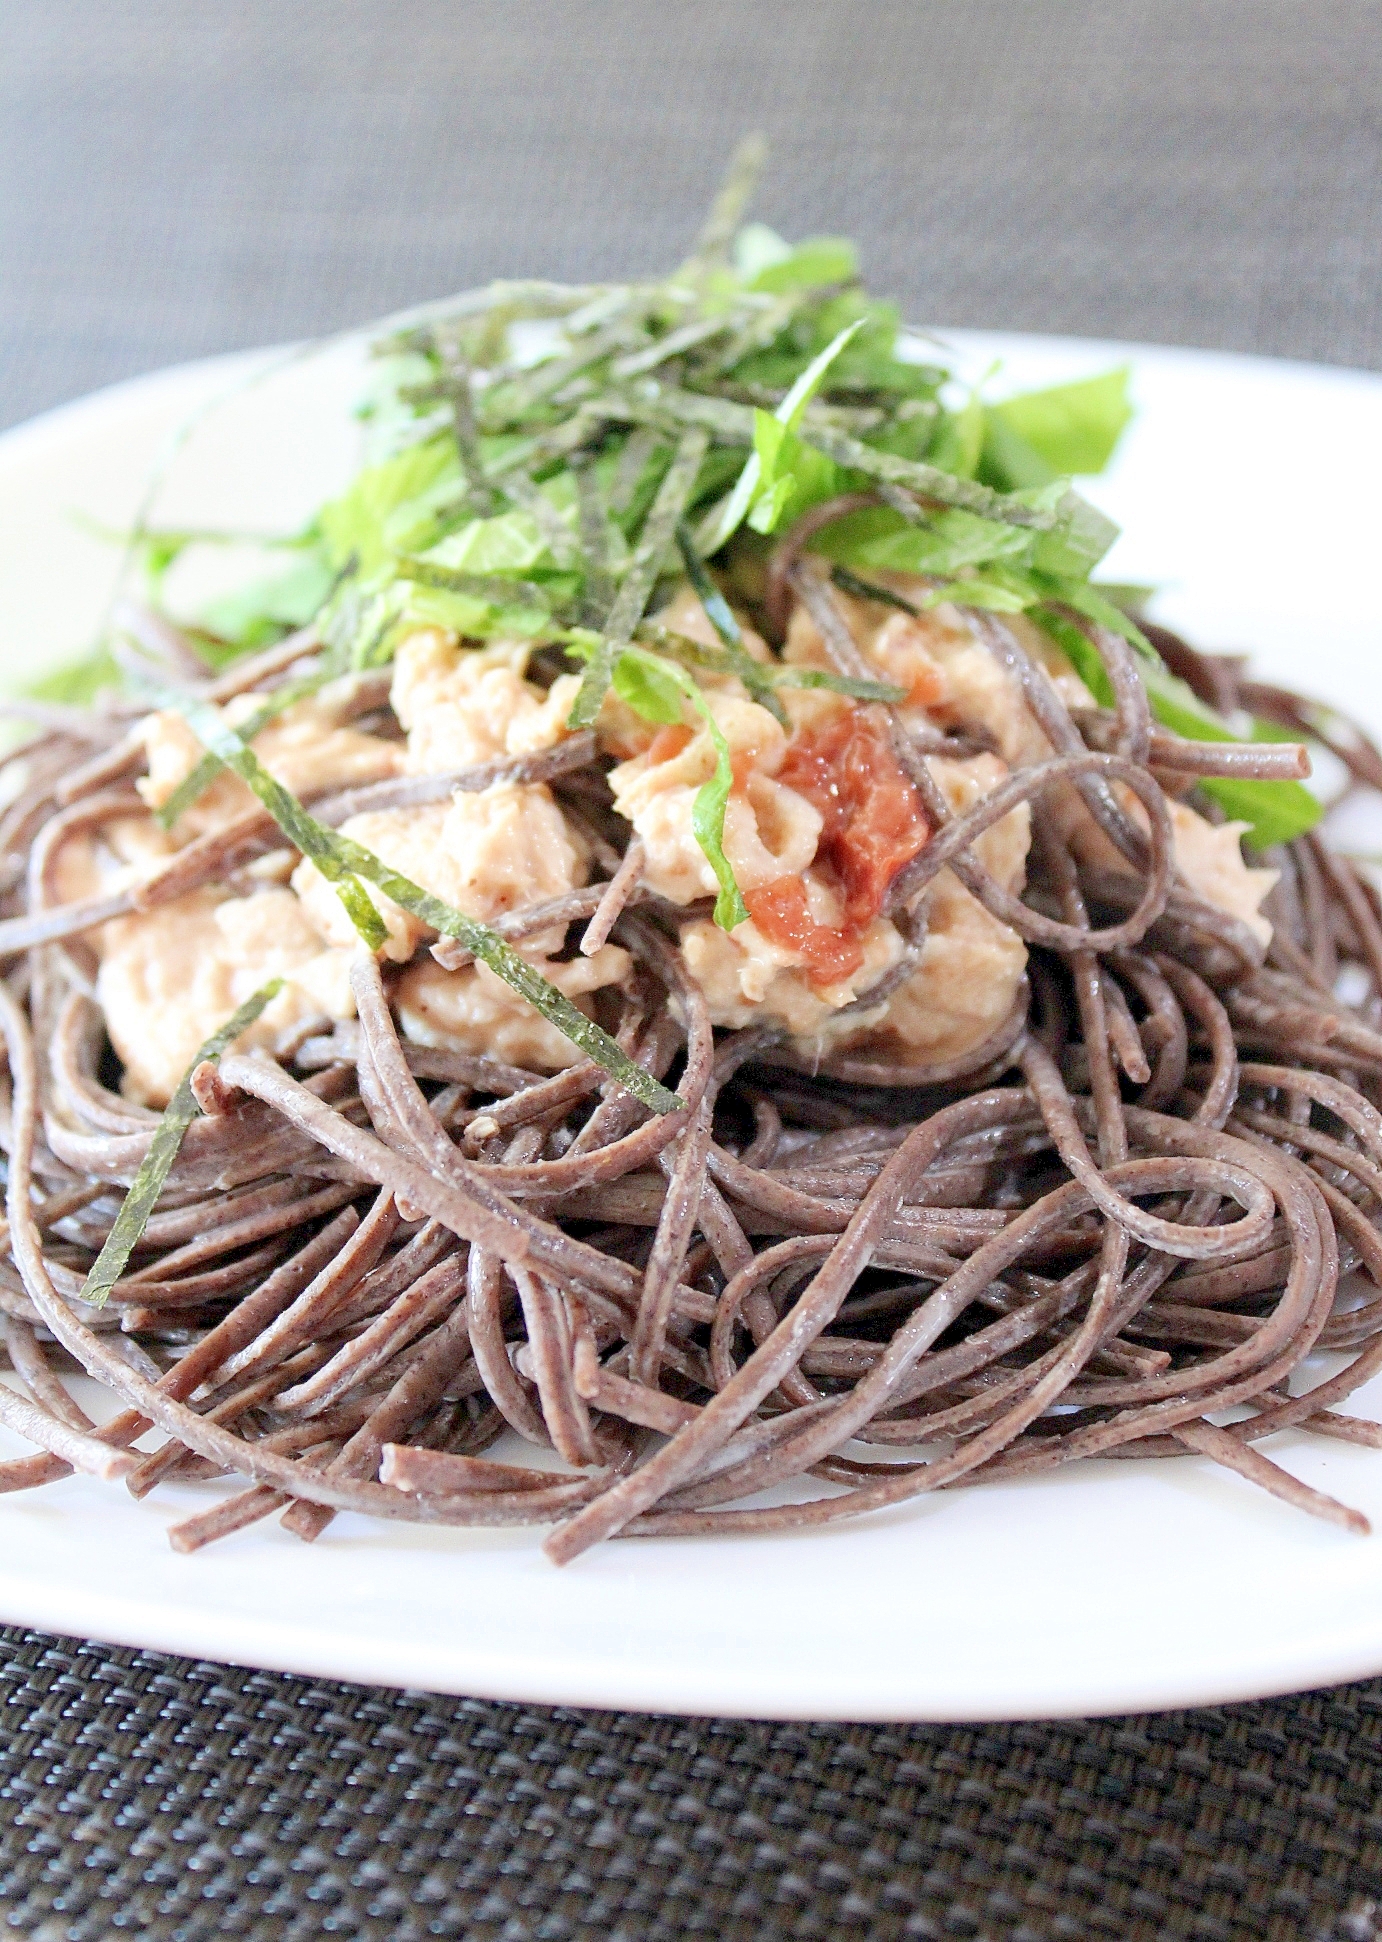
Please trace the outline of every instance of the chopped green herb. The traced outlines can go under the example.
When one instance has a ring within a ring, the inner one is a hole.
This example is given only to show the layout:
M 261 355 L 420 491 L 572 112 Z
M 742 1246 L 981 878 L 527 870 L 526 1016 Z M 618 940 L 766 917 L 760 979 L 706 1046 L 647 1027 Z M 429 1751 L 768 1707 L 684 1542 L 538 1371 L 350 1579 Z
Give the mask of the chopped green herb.
M 820 685 L 864 699 L 896 697 L 897 689 L 753 659 L 711 570 L 731 545 L 746 552 L 836 494 L 871 491 L 882 503 L 830 524 L 810 541 L 845 590 L 919 611 L 943 601 L 1034 617 L 1063 643 L 1097 694 L 1103 667 L 1070 614 L 1119 630 L 1134 644 L 1157 718 L 1184 734 L 1232 735 L 1228 723 L 1188 725 L 1185 698 L 1124 611 L 1127 592 L 1089 582 L 1116 531 L 1068 482 L 1107 464 L 1131 415 L 1126 368 L 994 402 L 947 393 L 948 375 L 904 336 L 898 311 L 863 290 L 853 246 L 832 236 L 792 243 L 742 216 L 764 152 L 757 136 L 742 146 L 693 256 L 664 280 L 573 290 L 539 282 L 500 284 L 440 307 L 381 347 L 380 379 L 365 414 L 371 460 L 305 531 L 275 542 L 295 552 L 287 570 L 207 610 L 206 658 L 219 662 L 314 616 L 334 669 L 382 666 L 411 627 L 438 625 L 464 640 L 568 640 L 586 660 L 571 725 L 588 726 L 613 678 L 638 687 L 637 654 L 650 648 L 699 694 L 691 669 L 735 676 L 754 700 L 783 720 L 782 688 Z M 1266 843 L 1311 825 L 1319 807 L 1300 785 L 1213 778 L 1202 785 Z M 677 550 L 721 642 L 719 650 L 675 638 L 643 618 Z M 153 598 L 186 547 L 244 536 L 141 529 L 133 542 Z M 377 934 L 379 913 L 331 843 L 316 857 L 366 938 Z M 41 685 L 51 698 L 83 701 L 120 678 L 106 651 Z M 697 825 L 720 882 L 721 915 L 732 909 L 716 773 Z M 172 821 L 215 775 L 216 748 L 162 812 Z M 930 589 L 906 602 L 876 583 L 890 571 L 926 576 Z M 294 820 L 285 791 L 274 808 Z
M 556 564 L 545 535 L 530 511 L 517 508 L 488 517 L 472 519 L 426 548 L 427 562 L 453 572 L 473 575 L 526 578 L 553 571 Z M 414 557 L 403 551 L 399 558 Z
M 958 410 L 947 412 L 943 415 L 925 454 L 930 463 L 963 479 L 977 478 L 984 447 L 986 414 L 977 386 Z
M 386 528 L 401 510 L 443 482 L 459 489 L 462 477 L 453 438 L 437 435 L 406 448 L 394 456 L 362 471 L 343 495 L 323 507 L 318 521 L 333 562 L 339 567 L 354 559 L 361 577 L 370 577 L 388 564 L 393 552 L 386 539 Z
M 810 507 L 842 494 L 850 488 L 850 476 L 843 468 L 773 416 L 761 410 L 755 413 L 754 442 L 760 476 L 746 520 L 752 530 L 769 535 L 785 528 Z
M 1098 377 L 1024 394 L 984 408 L 982 475 L 988 483 L 1008 489 L 1045 485 L 1058 477 L 1103 472 L 1134 412 L 1128 394 L 1130 368 L 1125 365 Z
M 1063 475 L 1103 461 L 1127 414 L 1123 372 L 986 405 L 976 395 L 956 410 L 941 401 L 947 375 L 904 338 L 898 311 L 864 292 L 853 245 L 833 236 L 792 243 L 742 216 L 764 153 L 756 136 L 741 146 L 693 257 L 665 279 L 576 290 L 539 282 L 497 284 L 440 306 L 378 346 L 377 377 L 361 413 L 371 459 L 302 533 L 260 542 L 292 550 L 289 567 L 205 609 L 205 653 L 213 665 L 312 619 L 343 667 L 381 666 L 412 626 L 437 625 L 465 640 L 550 638 L 572 622 L 604 632 L 610 646 L 588 662 L 574 722 L 593 720 L 621 645 L 632 640 L 682 523 L 694 534 L 697 560 L 715 557 L 743 526 L 771 535 L 833 493 L 871 488 L 884 500 L 880 520 L 832 533 L 822 547 L 844 569 L 898 568 L 971 583 L 969 598 L 1011 608 L 1021 594 L 1012 574 L 1084 579 L 1113 535 L 1066 487 Z M 154 599 L 185 548 L 245 536 L 149 529 L 134 539 Z M 775 686 L 740 663 L 739 675 L 762 705 L 776 709 Z M 115 671 L 102 663 L 72 676 L 63 693 L 82 693 Z
M 719 549 L 736 531 L 747 515 L 760 485 L 761 459 L 756 448 L 745 465 L 733 491 L 718 511 L 713 513 L 696 537 L 696 547 L 702 557 L 708 557 Z M 856 320 L 840 331 L 798 376 L 771 416 L 790 433 L 795 431 L 810 400 L 820 388 L 831 366 L 861 326 Z
M 749 286 L 752 290 L 774 294 L 855 282 L 859 275 L 858 256 L 853 244 L 846 238 L 825 237 L 808 240 L 788 251 L 775 261 L 767 263 L 751 278 Z
M 122 685 L 121 672 L 108 647 L 103 644 L 87 655 L 62 665 L 26 682 L 21 691 L 33 699 L 80 707 L 92 706 L 105 691 L 119 691 Z
M 1259 850 L 1290 841 L 1315 826 L 1324 811 L 1321 803 L 1301 782 L 1203 778 L 1197 786 L 1233 818 L 1249 825 L 1245 840 Z M 1139 654 L 1141 675 L 1154 719 L 1188 740 L 1234 742 L 1242 739 L 1182 681 L 1170 674 L 1140 630 L 1116 608 L 1095 599 L 1092 618 L 1124 636 Z M 1031 617 L 1059 644 L 1099 706 L 1112 707 L 1114 700 L 1112 687 L 1097 648 L 1067 614 L 1052 606 L 1036 605 Z
M 332 591 L 338 575 L 316 543 L 305 541 L 293 563 L 212 602 L 199 611 L 198 651 L 217 668 L 244 654 L 274 644 L 287 633 L 306 625 L 315 617 Z

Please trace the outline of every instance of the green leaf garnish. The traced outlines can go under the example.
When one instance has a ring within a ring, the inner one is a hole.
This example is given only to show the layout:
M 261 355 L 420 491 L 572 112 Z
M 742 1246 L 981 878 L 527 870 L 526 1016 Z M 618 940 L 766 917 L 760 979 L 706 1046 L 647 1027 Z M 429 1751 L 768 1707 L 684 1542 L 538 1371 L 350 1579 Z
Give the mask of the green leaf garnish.
M 957 411 L 942 407 L 944 371 L 916 356 L 895 308 L 866 294 L 852 244 L 831 236 L 792 243 L 740 218 L 763 152 L 757 138 L 742 145 L 694 255 L 667 279 L 576 291 L 538 282 L 501 284 L 433 308 L 380 345 L 380 378 L 364 411 L 372 460 L 290 545 L 302 549 L 289 574 L 216 608 L 215 629 L 238 649 L 267 638 L 321 600 L 324 574 L 346 575 L 320 610 L 319 631 L 351 667 L 383 665 L 410 626 L 437 625 L 463 640 L 552 638 L 573 620 L 603 632 L 609 645 L 587 662 L 572 725 L 592 722 L 621 647 L 633 639 L 681 522 L 696 533 L 695 557 L 710 559 L 743 524 L 770 535 L 834 492 L 874 487 L 891 508 L 857 558 L 842 539 L 832 556 L 845 566 L 889 566 L 971 581 L 971 598 L 1012 606 L 1009 570 L 1082 577 L 1112 535 L 1053 475 L 1096 463 L 1126 414 L 1120 373 L 987 406 L 975 395 Z M 156 581 L 190 536 L 147 534 L 141 555 Z M 777 712 L 776 686 L 738 662 L 738 674 L 755 699 Z M 721 609 L 711 613 L 729 655 L 737 649 Z M 1024 457 L 992 458 L 1000 432 Z
M 1125 364 L 1100 376 L 1020 395 L 985 408 L 981 467 L 986 482 L 1006 489 L 1039 486 L 1059 477 L 1103 472 L 1134 413 L 1128 392 L 1131 369 Z
M 773 262 L 765 263 L 750 280 L 749 287 L 755 291 L 778 294 L 788 291 L 854 282 L 859 276 L 858 256 L 854 246 L 847 238 L 823 237 L 805 241 Z
M 288 574 L 215 609 L 215 631 L 237 651 L 300 617 L 337 573 L 317 628 L 339 668 L 382 666 L 410 627 L 435 624 L 465 641 L 578 638 L 586 661 L 571 726 L 590 725 L 618 667 L 634 683 L 633 642 L 681 668 L 735 676 L 752 699 L 783 720 L 782 689 L 820 685 L 865 700 L 898 699 L 896 688 L 753 660 L 706 564 L 742 529 L 776 535 L 812 506 L 843 492 L 873 490 L 885 503 L 837 522 L 812 539 L 848 588 L 865 595 L 873 574 L 912 572 L 932 582 L 916 609 L 943 601 L 1057 618 L 1062 609 L 1129 630 L 1088 578 L 1116 534 L 1066 481 L 1105 466 L 1129 418 L 1126 369 L 997 401 L 941 395 L 948 373 L 916 355 L 895 308 L 866 294 L 851 244 L 828 236 L 794 244 L 741 216 L 762 152 L 756 139 L 743 146 L 693 256 L 667 279 L 575 291 L 540 282 L 501 284 L 434 309 L 388 342 L 367 424 L 372 460 L 303 533 L 278 543 L 301 549 Z M 1211 778 L 1200 784 L 1267 841 L 1309 825 L 1319 811 L 1300 785 Z M 676 543 L 721 644 L 717 651 L 671 637 L 643 618 Z M 1157 718 L 1190 735 L 1185 700 L 1143 641 L 1138 649 Z M 336 847 L 317 859 L 367 937 L 375 934 L 378 914 Z M 137 541 L 153 591 L 187 544 L 222 536 L 146 532 Z M 104 656 L 45 688 L 62 699 L 82 698 L 116 674 Z M 708 858 L 722 852 L 723 806 L 709 795 L 701 817 Z M 215 773 L 209 760 L 162 813 L 173 819 Z M 1199 721 L 1199 732 L 1221 738 L 1231 727 Z M 644 703 L 661 706 L 645 680 Z
M 216 639 L 197 643 L 211 664 L 217 667 L 239 655 L 276 643 L 285 634 L 311 622 L 331 593 L 337 576 L 320 547 L 303 540 L 299 556 L 290 564 L 206 605 L 199 614 L 200 626 Z
M 759 409 L 754 417 L 754 446 L 759 465 L 759 479 L 746 520 L 752 529 L 766 535 L 780 531 L 810 507 L 848 491 L 851 477 L 841 466 L 771 415 Z
M 461 476 L 454 440 L 445 436 L 434 436 L 360 472 L 345 493 L 322 508 L 318 521 L 333 562 L 339 566 L 353 557 L 362 576 L 368 578 L 388 563 L 393 550 L 386 539 L 387 524 L 405 507 L 445 480 L 460 488 Z
M 1168 671 L 1147 639 L 1125 614 L 1087 587 L 1066 586 L 1064 601 L 1128 640 L 1138 653 L 1139 669 L 1154 719 L 1186 739 L 1214 742 L 1236 742 L 1244 739 L 1196 696 L 1189 686 Z M 1295 780 L 1244 780 L 1228 777 L 1201 777 L 1196 786 L 1219 804 L 1230 818 L 1249 825 L 1244 840 L 1257 850 L 1288 842 L 1316 826 L 1324 807 L 1306 786 Z M 1115 697 L 1102 658 L 1081 629 L 1055 607 L 1038 604 L 1032 607 L 1032 618 L 1059 644 L 1099 706 L 1113 707 Z
M 723 846 L 725 813 L 733 783 L 732 752 L 696 681 L 674 663 L 639 647 L 625 646 L 620 653 L 611 672 L 614 690 L 635 712 L 653 724 L 674 725 L 682 721 L 684 698 L 706 724 L 716 755 L 715 775 L 698 790 L 692 804 L 692 829 L 701 850 L 709 862 L 719 885 L 714 914 L 715 923 L 728 932 L 747 920 L 748 913 Z
M 149 1147 L 105 1241 L 80 1290 L 79 1299 L 93 1307 L 103 1307 L 143 1235 L 150 1216 L 180 1150 L 187 1129 L 201 1112 L 190 1087 L 193 1073 L 204 1062 L 215 1062 L 261 1014 L 282 987 L 282 979 L 273 979 L 258 990 L 201 1045 L 178 1084 L 158 1124 Z
M 798 376 L 772 415 L 779 425 L 794 432 L 810 400 L 821 386 L 829 369 L 861 327 L 857 319 L 838 332 Z M 696 547 L 702 557 L 708 557 L 719 549 L 734 533 L 747 515 L 760 483 L 761 461 L 756 449 L 747 461 L 731 494 L 696 537 Z
M 977 385 L 961 407 L 943 414 L 925 456 L 930 463 L 963 479 L 977 478 L 984 447 L 986 412 Z
M 31 698 L 76 707 L 88 707 L 94 704 L 103 692 L 121 689 L 122 674 L 108 647 L 103 644 L 87 655 L 61 665 L 25 682 L 20 691 Z
M 539 573 L 550 573 L 556 564 L 542 532 L 530 512 L 517 508 L 488 517 L 471 519 L 426 548 L 426 563 L 453 573 L 479 578 L 500 579 L 510 577 L 523 584 L 531 583 Z M 407 549 L 400 549 L 399 559 L 408 558 Z

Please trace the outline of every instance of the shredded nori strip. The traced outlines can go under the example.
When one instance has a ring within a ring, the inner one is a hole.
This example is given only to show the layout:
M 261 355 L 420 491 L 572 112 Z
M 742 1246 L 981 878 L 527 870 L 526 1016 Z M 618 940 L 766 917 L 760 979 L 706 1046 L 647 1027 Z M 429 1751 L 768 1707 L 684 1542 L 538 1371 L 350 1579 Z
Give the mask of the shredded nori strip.
M 836 565 L 831 572 L 831 578 L 839 588 L 858 597 L 890 606 L 915 618 L 920 616 L 922 610 L 915 604 L 890 589 L 862 578 L 846 568 Z
M 421 888 L 348 837 L 331 832 L 331 842 L 344 866 L 377 886 L 396 903 L 444 936 L 456 939 L 475 957 L 529 1002 L 539 1013 L 645 1106 L 658 1113 L 680 1112 L 684 1102 L 623 1052 L 616 1043 L 491 928 L 467 916 Z
M 713 203 L 698 241 L 693 262 L 699 265 L 713 266 L 727 259 L 730 246 L 757 185 L 767 154 L 767 143 L 763 133 L 756 131 L 745 136 L 736 149 L 723 183 Z
M 860 700 L 894 702 L 904 699 L 906 691 L 894 684 L 810 668 L 755 661 L 744 650 L 743 663 L 737 658 L 652 621 L 641 623 L 637 637 L 670 658 L 722 675 L 738 678 L 756 701 L 768 708 L 781 721 L 785 721 L 774 691 L 782 688 L 821 689 Z
M 618 651 L 631 640 L 661 572 L 708 446 L 708 436 L 703 429 L 691 428 L 682 435 L 670 466 L 659 487 L 611 609 L 599 647 L 588 662 L 569 717 L 570 728 L 588 727 L 594 722 L 610 684 Z
M 929 464 L 876 449 L 836 427 L 813 422 L 803 424 L 801 437 L 841 465 L 889 485 L 900 486 L 920 498 L 966 510 L 993 521 L 1040 531 L 1051 531 L 1059 524 L 1058 514 L 1025 504 L 1020 498 L 967 479 L 962 479 Z
M 378 950 L 387 939 L 387 927 L 351 871 L 342 865 L 336 836 L 308 814 L 296 797 L 273 777 L 239 735 L 214 707 L 202 701 L 174 701 L 206 748 L 246 783 L 292 842 L 330 882 L 360 937 L 371 950 Z
M 150 1145 L 104 1243 L 80 1289 L 79 1299 L 95 1308 L 103 1307 L 145 1232 L 150 1217 L 180 1151 L 186 1130 L 202 1112 L 192 1092 L 192 1076 L 203 1063 L 214 1063 L 248 1029 L 282 988 L 282 980 L 276 979 L 265 984 L 247 1000 L 201 1045 L 177 1086 L 155 1130 Z
M 502 607 L 531 606 L 547 613 L 551 612 L 551 596 L 547 589 L 532 581 L 502 575 L 471 573 L 448 567 L 438 562 L 404 557 L 398 563 L 398 577 L 420 585 L 440 588 Z
M 154 814 L 159 826 L 166 831 L 172 829 L 181 815 L 196 803 L 224 769 L 224 764 L 218 756 L 207 751 Z M 251 742 L 263 729 L 295 703 L 318 691 L 330 677 L 330 672 L 324 669 L 320 673 L 284 685 L 272 693 L 239 726 L 237 731 L 246 743 Z

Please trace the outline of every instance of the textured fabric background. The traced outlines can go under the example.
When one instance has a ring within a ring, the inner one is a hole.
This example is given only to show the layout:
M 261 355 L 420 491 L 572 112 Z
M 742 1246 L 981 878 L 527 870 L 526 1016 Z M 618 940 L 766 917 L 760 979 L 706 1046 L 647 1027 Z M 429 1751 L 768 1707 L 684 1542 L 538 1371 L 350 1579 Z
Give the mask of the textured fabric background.
M 108 1942 L 121 1932 L 158 1942 L 311 1942 L 326 1935 L 389 1942 L 897 1942 L 1379 1942 L 1372 1898 L 1382 1892 L 1382 1822 L 1376 1782 L 1382 1747 L 1382 1681 L 1302 1698 L 1122 1720 L 965 1727 L 726 1722 L 575 1712 L 362 1689 L 40 1637 L 0 1629 L 0 1909 L 26 1942 Z
M 9 421 L 109 380 L 190 356 L 321 331 L 500 274 L 621 275 L 677 261 L 738 135 L 761 125 L 774 142 L 760 213 L 791 233 L 845 231 L 860 238 L 869 275 L 927 322 L 1147 338 L 1373 365 L 1382 360 L 1382 13 L 1372 0 L 603 0 L 0 0 L 0 413 Z
M 0 0 L 0 423 L 168 361 L 320 331 L 499 274 L 620 275 L 676 261 L 739 134 L 762 125 L 775 150 L 759 213 L 788 232 L 847 231 L 860 239 L 870 277 L 930 322 L 1124 336 L 1375 365 L 1382 361 L 1382 8 L 1373 0 L 598 0 L 233 0 Z M 495 1942 L 750 1942 L 978 1938 L 980 1942 L 1377 1942 L 1382 1880 L 1382 1696 L 1376 1686 L 1154 1719 L 983 1728 L 779 1726 L 594 1715 L 373 1692 L 39 1638 L 0 1632 L 0 1920 L 32 1942 L 344 1937 Z

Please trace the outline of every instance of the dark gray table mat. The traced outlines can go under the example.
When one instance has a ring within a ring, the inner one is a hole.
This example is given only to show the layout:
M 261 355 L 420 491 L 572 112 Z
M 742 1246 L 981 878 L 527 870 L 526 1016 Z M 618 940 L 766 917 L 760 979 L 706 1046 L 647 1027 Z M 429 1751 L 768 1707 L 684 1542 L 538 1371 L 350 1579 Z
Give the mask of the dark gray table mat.
M 325 330 L 501 274 L 624 275 L 675 262 L 739 133 L 761 125 L 775 145 L 760 212 L 792 233 L 845 231 L 860 238 L 869 275 L 927 321 L 1165 340 L 1371 365 L 1382 361 L 1382 17 L 1374 0 L 748 0 L 334 0 L 0 0 L 0 418 L 12 420 L 103 382 L 190 356 Z
M 739 133 L 762 125 L 775 146 L 759 212 L 789 233 L 848 231 L 860 240 L 871 279 L 927 321 L 1175 341 L 1376 366 L 1382 359 L 1382 8 L 1234 0 L 915 0 L 445 4 L 445 0 L 240 0 L 232 7 L 162 0 L 0 0 L 0 423 L 168 361 L 328 329 L 498 274 L 620 275 L 675 262 Z M 566 1942 L 872 1937 L 1242 1942 L 1378 1942 L 1370 1898 L 1382 1899 L 1382 1694 L 1375 1685 L 1162 1718 L 974 1728 L 786 1726 L 587 1714 L 354 1689 L 10 1632 L 0 1636 L 0 1917 L 33 1942 L 100 1942 L 123 1931 L 179 1942 L 220 1935 Z
M 828 1942 L 847 1937 L 882 1942 L 1165 1942 L 1378 1942 L 1371 1897 L 1382 1895 L 1382 1817 L 1375 1781 L 1382 1740 L 1382 1682 L 1286 1700 L 1120 1720 L 963 1727 L 718 1722 L 513 1706 L 351 1687 L 47 1638 L 0 1629 L 0 1904 L 11 1927 L 33 1942 L 103 1942 L 122 1931 L 164 1942 L 209 1942 L 218 1937 L 420 1942 L 433 1935 L 475 1942 Z

